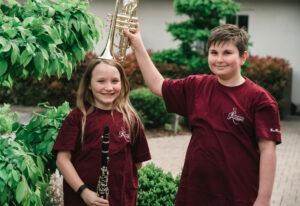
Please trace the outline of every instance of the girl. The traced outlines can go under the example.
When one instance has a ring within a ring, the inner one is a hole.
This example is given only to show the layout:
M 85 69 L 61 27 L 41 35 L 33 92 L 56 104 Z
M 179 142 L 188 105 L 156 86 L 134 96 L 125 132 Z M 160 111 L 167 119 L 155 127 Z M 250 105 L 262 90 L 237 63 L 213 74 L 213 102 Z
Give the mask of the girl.
M 137 203 L 138 182 L 137 169 L 141 168 L 142 162 L 151 159 L 147 142 L 141 122 L 136 112 L 129 102 L 129 84 L 122 67 L 116 61 L 95 59 L 91 61 L 81 80 L 78 91 L 77 98 L 77 108 L 72 111 L 66 118 L 61 128 L 53 148 L 53 150 L 58 151 L 56 164 L 64 178 L 63 186 L 64 188 L 64 205 L 81 206 L 87 205 L 104 206 L 113 206 L 118 205 L 133 206 Z M 96 189 L 100 173 L 101 159 L 102 136 L 105 124 L 109 126 L 109 161 L 108 165 L 109 175 L 108 185 L 109 189 L 109 199 L 105 200 L 97 196 Z

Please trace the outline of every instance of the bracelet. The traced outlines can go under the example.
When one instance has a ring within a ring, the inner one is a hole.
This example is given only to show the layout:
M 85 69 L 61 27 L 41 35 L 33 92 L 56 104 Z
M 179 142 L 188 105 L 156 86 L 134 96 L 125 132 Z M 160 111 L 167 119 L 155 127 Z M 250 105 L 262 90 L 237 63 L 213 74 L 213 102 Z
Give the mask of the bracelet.
M 84 189 L 89 188 L 84 184 L 80 186 L 76 193 L 77 193 L 78 197 L 79 195 L 79 198 Z

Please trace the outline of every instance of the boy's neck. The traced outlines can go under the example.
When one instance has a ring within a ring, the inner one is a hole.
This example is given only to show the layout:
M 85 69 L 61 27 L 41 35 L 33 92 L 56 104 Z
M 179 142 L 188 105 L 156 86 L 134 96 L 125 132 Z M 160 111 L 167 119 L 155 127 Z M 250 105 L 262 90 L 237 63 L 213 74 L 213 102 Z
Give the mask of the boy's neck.
M 223 79 L 219 77 L 218 78 L 219 83 L 223 85 L 224 86 L 229 87 L 233 87 L 238 86 L 244 83 L 245 81 L 245 80 L 241 75 L 239 76 L 238 77 L 233 79 L 234 78 L 228 79 Z

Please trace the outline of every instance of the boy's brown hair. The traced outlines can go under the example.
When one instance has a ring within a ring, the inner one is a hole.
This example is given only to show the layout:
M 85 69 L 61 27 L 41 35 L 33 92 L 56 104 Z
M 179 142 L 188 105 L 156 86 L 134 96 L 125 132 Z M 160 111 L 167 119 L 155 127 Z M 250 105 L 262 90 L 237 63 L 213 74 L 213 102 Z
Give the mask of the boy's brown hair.
M 245 51 L 247 50 L 247 46 L 249 37 L 247 33 L 243 28 L 239 28 L 238 26 L 230 24 L 226 24 L 224 25 L 218 26 L 211 30 L 211 33 L 208 39 L 207 48 L 209 49 L 211 45 L 214 45 L 226 42 L 232 42 L 238 48 L 240 56 L 242 56 Z

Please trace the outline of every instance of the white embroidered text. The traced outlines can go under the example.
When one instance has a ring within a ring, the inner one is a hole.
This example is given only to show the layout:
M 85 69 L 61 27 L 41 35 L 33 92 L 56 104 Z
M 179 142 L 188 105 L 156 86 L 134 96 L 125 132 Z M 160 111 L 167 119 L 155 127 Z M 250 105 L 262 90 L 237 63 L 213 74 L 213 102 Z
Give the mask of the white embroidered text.
M 244 122 L 244 117 L 237 115 L 237 108 L 235 107 L 233 107 L 233 111 L 228 114 L 227 118 L 228 120 L 232 119 L 233 123 L 236 125 L 237 125 L 242 122 Z

